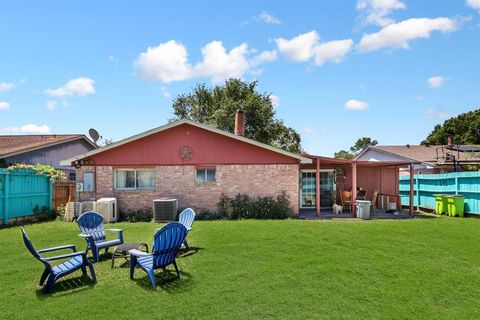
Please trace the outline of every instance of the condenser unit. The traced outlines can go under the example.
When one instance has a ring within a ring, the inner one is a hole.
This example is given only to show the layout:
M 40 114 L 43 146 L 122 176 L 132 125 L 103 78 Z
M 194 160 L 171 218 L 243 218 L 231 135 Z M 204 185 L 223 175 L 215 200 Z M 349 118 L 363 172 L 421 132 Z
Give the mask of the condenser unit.
M 153 216 L 154 222 L 171 221 L 176 220 L 177 208 L 177 199 L 154 199 L 153 202 Z
M 96 201 L 95 206 L 95 211 L 102 215 L 106 223 L 116 222 L 118 217 L 118 211 L 117 202 L 116 198 L 101 198 Z

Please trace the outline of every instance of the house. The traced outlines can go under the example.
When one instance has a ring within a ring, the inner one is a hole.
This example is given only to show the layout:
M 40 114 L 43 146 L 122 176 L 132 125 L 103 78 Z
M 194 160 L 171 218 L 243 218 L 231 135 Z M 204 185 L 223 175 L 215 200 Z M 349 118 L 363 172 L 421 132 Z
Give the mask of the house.
M 66 158 L 98 148 L 95 144 L 84 135 L 77 134 L 65 135 L 53 134 L 55 135 L 0 135 L 0 167 L 7 167 L 15 163 L 34 164 L 39 163 L 53 166 L 54 168 L 65 171 L 67 176 L 72 180 L 75 180 L 75 169 L 68 165 L 61 165 L 60 161 Z
M 295 214 L 299 214 L 301 210 L 314 211 L 316 215 L 321 215 L 321 209 L 331 209 L 341 189 L 356 189 L 363 186 L 370 190 L 369 198 L 376 189 L 391 199 L 398 195 L 398 170 L 400 166 L 411 165 L 411 161 L 386 162 L 351 161 L 308 155 L 298 155 L 244 137 L 244 111 L 237 111 L 235 118 L 235 135 L 191 120 L 179 120 L 97 149 L 80 154 L 60 163 L 76 167 L 77 181 L 83 183 L 83 191 L 79 193 L 80 201 L 95 200 L 102 197 L 117 197 L 119 210 L 125 213 L 152 207 L 152 199 L 163 197 L 177 198 L 179 207 L 191 207 L 198 211 L 215 209 L 222 193 L 232 197 L 239 193 L 245 193 L 251 196 L 276 196 L 285 191 L 289 198 Z
M 461 171 L 464 165 L 480 164 L 480 145 L 474 145 L 467 146 L 459 145 L 454 145 L 452 140 L 451 144 L 443 145 L 413 145 L 395 146 L 379 145 L 367 147 L 355 157 L 355 160 L 362 161 L 382 161 L 387 162 L 392 161 L 396 162 L 401 161 L 410 161 L 419 162 L 415 166 L 415 173 L 443 173 L 455 171 Z M 402 171 L 406 174 L 408 172 Z

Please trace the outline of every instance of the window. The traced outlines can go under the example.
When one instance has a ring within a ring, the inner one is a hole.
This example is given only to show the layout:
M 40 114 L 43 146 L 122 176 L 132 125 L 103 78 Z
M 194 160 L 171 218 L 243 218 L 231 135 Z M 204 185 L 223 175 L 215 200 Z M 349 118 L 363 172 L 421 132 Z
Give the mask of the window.
M 155 171 L 151 169 L 115 169 L 115 189 L 151 189 L 155 187 Z
M 213 168 L 211 169 L 196 169 L 196 182 L 215 182 L 216 180 L 216 176 L 215 178 L 216 172 L 217 171 Z
M 85 172 L 83 176 L 83 191 L 86 192 L 93 192 L 94 190 L 94 173 L 92 172 Z

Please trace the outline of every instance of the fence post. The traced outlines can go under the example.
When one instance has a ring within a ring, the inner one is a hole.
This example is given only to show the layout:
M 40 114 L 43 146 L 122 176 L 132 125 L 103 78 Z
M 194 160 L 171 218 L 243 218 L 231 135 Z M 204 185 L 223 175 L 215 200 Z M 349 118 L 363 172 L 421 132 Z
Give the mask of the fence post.
M 455 177 L 455 194 L 458 195 L 459 190 L 458 177 Z
M 416 201 L 417 210 L 418 210 L 420 205 L 419 188 L 419 178 L 417 174 L 417 177 L 415 179 L 416 188 L 416 192 L 417 196 Z
M 52 210 L 53 208 L 52 202 L 53 192 L 53 184 L 52 180 L 48 177 L 47 176 L 47 181 L 49 185 L 49 209 Z
M 7 225 L 8 223 L 8 214 L 9 208 L 8 209 L 9 200 L 8 202 L 9 192 L 9 182 L 10 184 L 8 177 L 9 177 L 9 173 L 6 172 L 4 176 L 4 207 L 3 205 L 4 211 L 3 217 L 4 221 L 4 225 Z

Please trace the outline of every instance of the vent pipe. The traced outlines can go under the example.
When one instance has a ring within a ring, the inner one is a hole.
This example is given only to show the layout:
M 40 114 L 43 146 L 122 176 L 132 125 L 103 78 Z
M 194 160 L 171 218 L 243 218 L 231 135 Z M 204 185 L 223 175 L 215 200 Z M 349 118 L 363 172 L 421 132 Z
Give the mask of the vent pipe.
M 454 144 L 454 133 L 452 132 L 448 132 L 447 141 L 447 145 L 449 146 L 453 146 Z
M 245 115 L 243 110 L 242 109 L 238 109 L 235 114 L 235 126 L 234 131 L 235 135 L 244 136 L 245 130 Z

